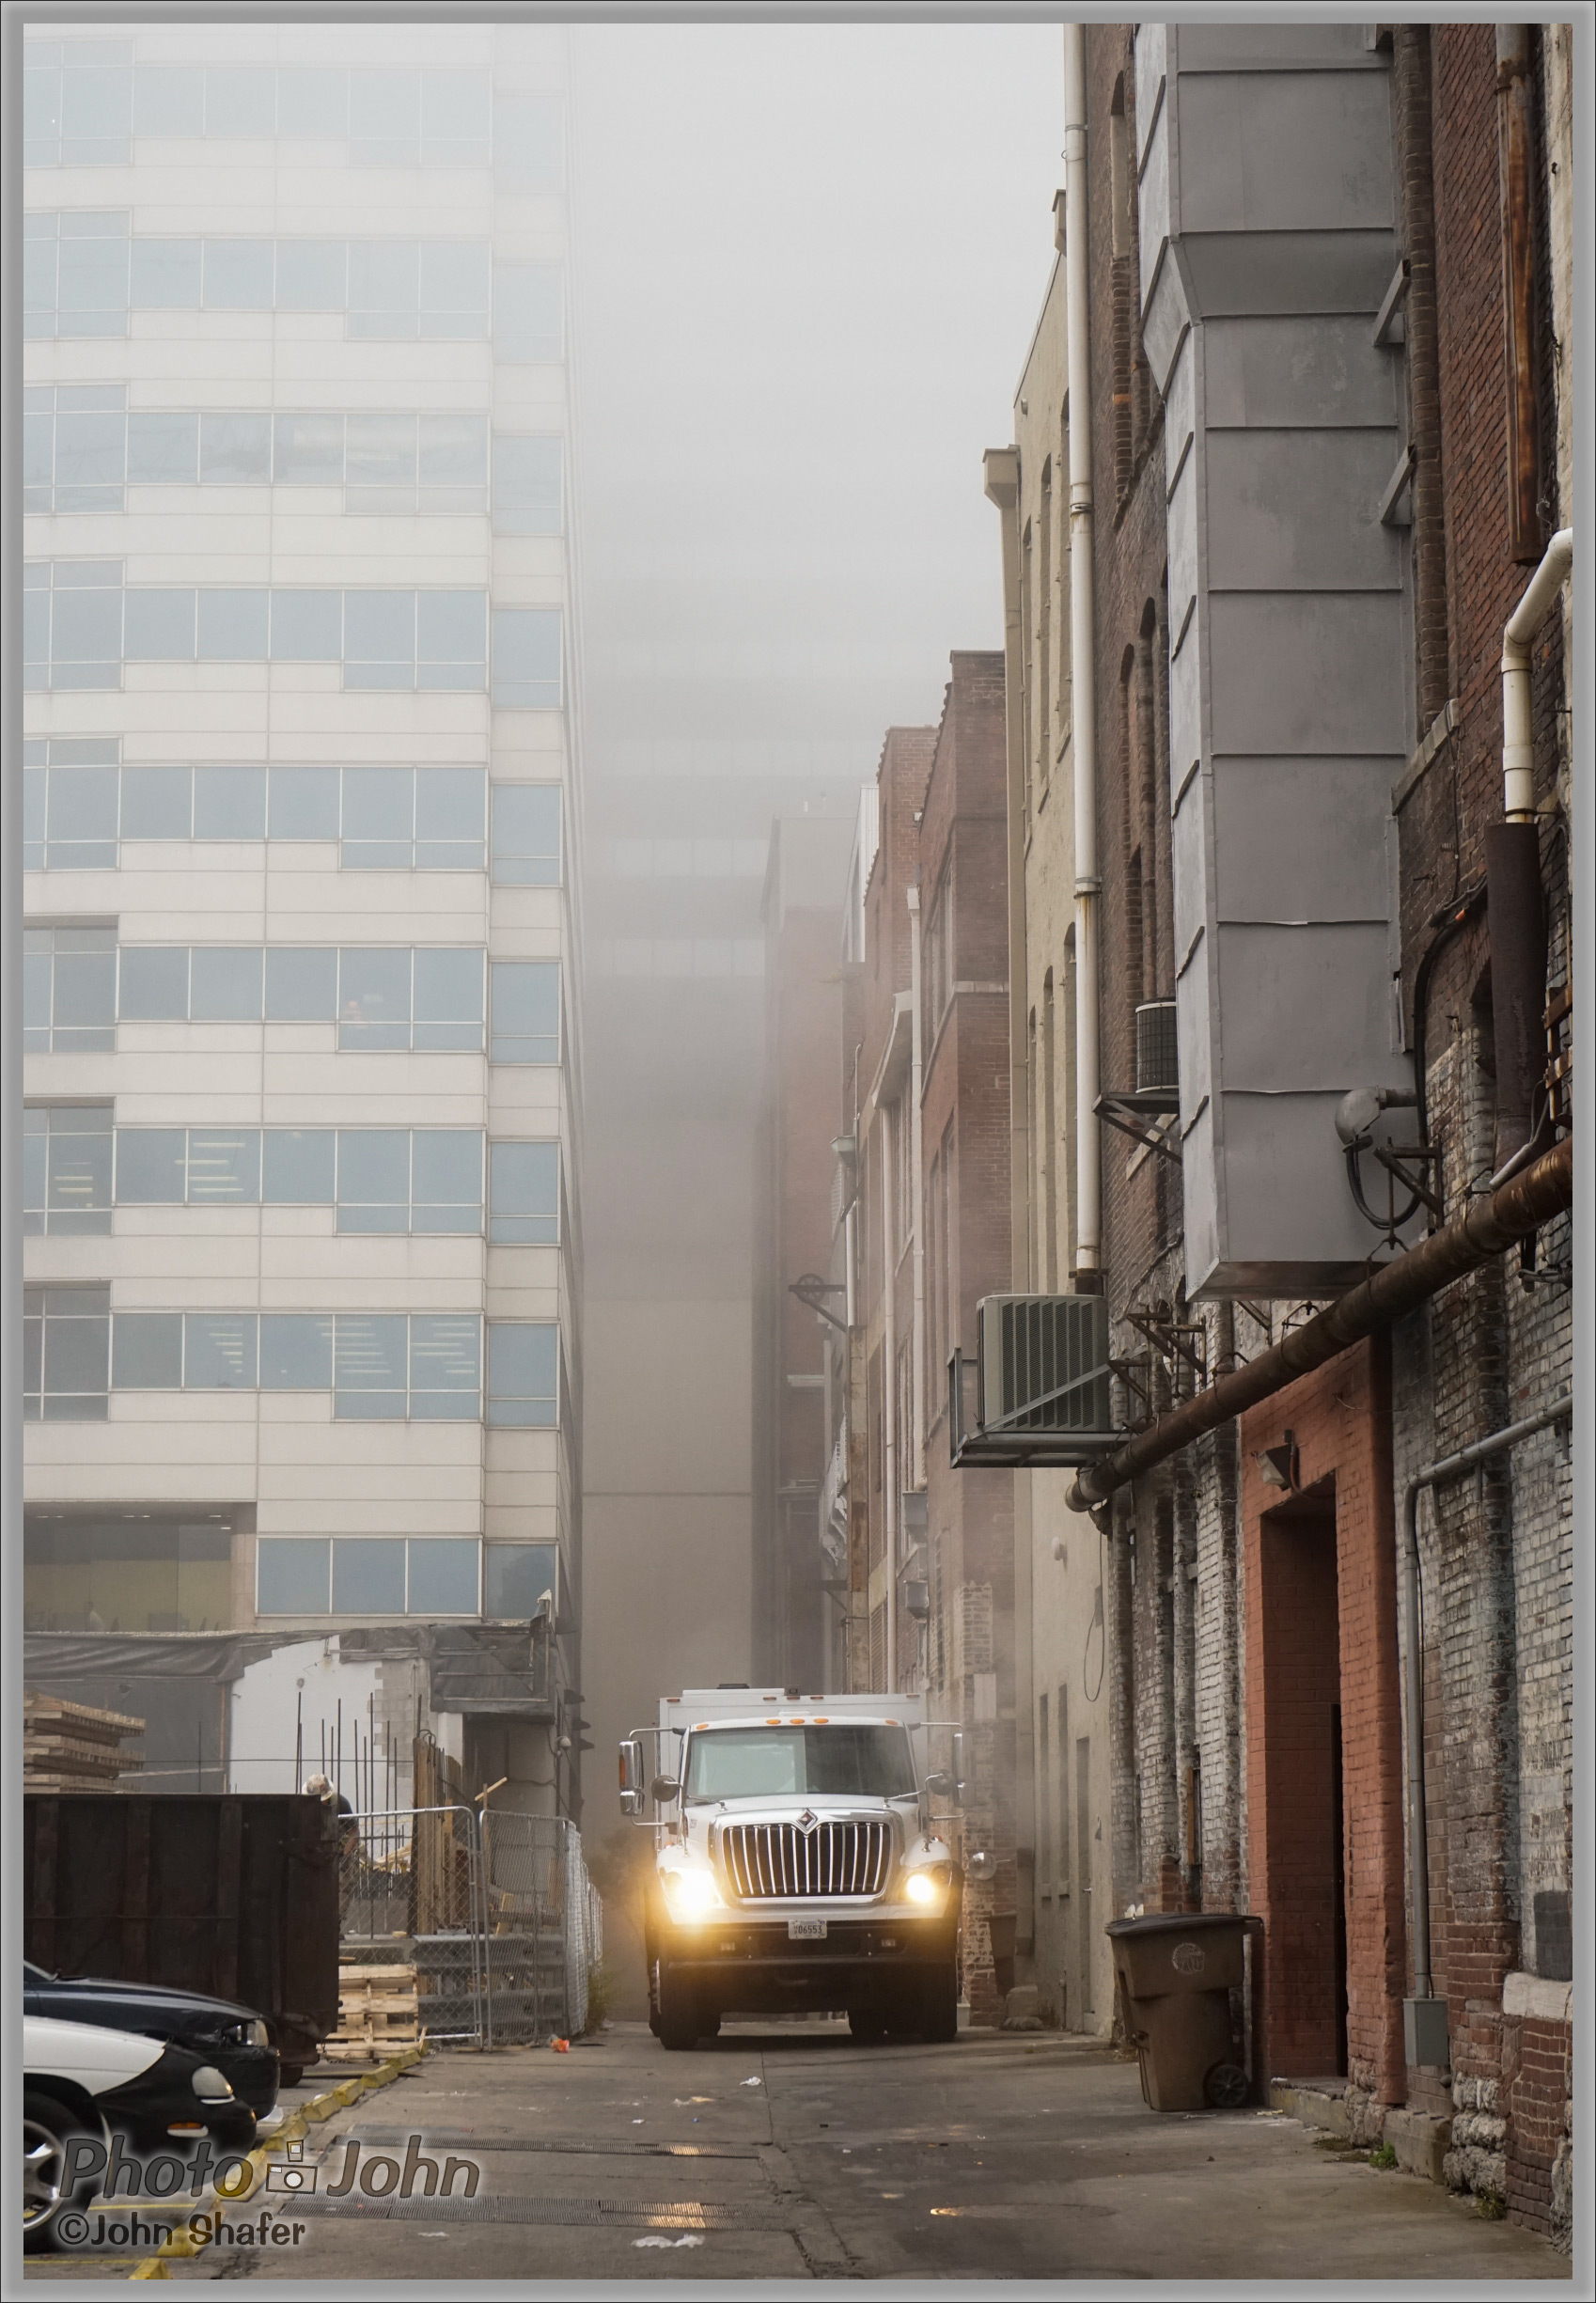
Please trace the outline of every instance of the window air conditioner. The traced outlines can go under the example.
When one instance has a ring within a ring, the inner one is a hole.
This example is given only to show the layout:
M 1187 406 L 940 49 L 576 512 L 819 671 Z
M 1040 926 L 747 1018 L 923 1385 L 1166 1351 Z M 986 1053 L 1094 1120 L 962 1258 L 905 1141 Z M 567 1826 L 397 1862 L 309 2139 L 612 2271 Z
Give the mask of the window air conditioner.
M 1107 1434 L 1111 1428 L 1108 1308 L 1105 1297 L 1093 1294 L 1035 1295 L 1008 1294 L 984 1297 L 978 1304 L 978 1426 L 988 1434 L 998 1428 L 1015 1433 Z

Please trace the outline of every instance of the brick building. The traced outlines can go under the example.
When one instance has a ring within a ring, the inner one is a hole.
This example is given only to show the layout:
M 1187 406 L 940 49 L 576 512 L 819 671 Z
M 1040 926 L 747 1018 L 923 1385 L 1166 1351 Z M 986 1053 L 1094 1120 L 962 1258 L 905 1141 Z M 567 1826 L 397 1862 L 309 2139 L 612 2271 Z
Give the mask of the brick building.
M 1549 570 L 1529 647 L 1527 740 L 1503 728 L 1503 628 L 1572 501 L 1570 39 L 1559 28 L 1179 25 L 1067 30 L 1069 234 L 1082 235 L 1065 340 L 1087 353 L 1057 440 L 1055 282 L 1016 405 L 1016 446 L 987 459 L 1007 529 L 1010 837 L 1025 859 L 1024 966 L 1061 949 L 1065 870 L 1099 935 L 1098 1058 L 1069 1169 L 1027 1008 L 1011 1037 L 1030 1285 L 1107 1295 L 1119 1428 L 1142 1436 L 1077 1478 L 1069 1501 L 1098 1508 L 1113 1769 L 1108 1887 L 1117 1909 L 1252 1909 L 1263 1921 L 1250 2039 L 1257 2076 L 1316 2077 L 1344 2095 L 1351 2123 L 1555 2234 L 1569 2214 L 1572 1482 L 1560 1404 L 1570 1386 L 1569 1232 L 1565 1091 L 1551 1087 L 1544 1023 L 1569 984 L 1567 597 Z M 1428 1270 L 1481 1200 L 1505 1208 L 1515 1161 L 1546 1188 L 1506 1253 L 1470 1247 L 1415 1308 L 1332 1355 L 1314 1317 L 1378 1264 Z M 1088 563 L 1092 676 L 1063 698 L 1036 598 L 1051 515 L 1048 464 L 1089 414 L 1090 460 L 1070 507 L 1091 549 L 1042 578 L 1066 591 Z M 1042 1773 L 1041 1672 L 1030 1692 L 1029 1838 L 1068 1829 Z M 1097 870 L 1041 831 L 1041 773 L 1053 805 L 1078 780 Z M 1101 1159 L 1101 1256 L 1056 1203 L 1078 1192 Z M 1029 1474 L 1033 1531 L 1069 1475 Z M 1038 1898 L 1037 1980 L 1051 1997 L 1051 1944 Z M 1087 1594 L 1066 1586 L 1077 1641 L 1094 1629 Z M 1420 1704 L 1404 1693 L 1411 1638 L 1422 1637 Z M 1064 2020 L 1092 2029 L 1094 2013 L 1067 1988 Z M 1470 1478 L 1444 1459 L 1484 1444 Z M 1173 1014 L 1179 1085 L 1160 1053 Z M 1069 744 L 1039 731 L 1068 709 Z
M 831 1247 L 830 1214 L 837 1055 L 843 1016 L 837 953 L 853 821 L 816 812 L 777 819 L 773 826 L 762 905 L 766 943 L 764 1069 L 756 1136 L 753 1390 L 755 1674 L 758 1682 L 818 1690 L 841 1685 L 841 1614 L 825 1589 L 845 1559 L 846 1545 L 816 1519 L 826 1468 L 841 1434 L 839 1400 L 829 1378 L 823 1334 L 842 1308 L 823 1292 Z M 792 1286 L 818 1277 L 823 1286 L 795 1296 Z
M 855 844 L 841 938 L 840 1061 L 829 1122 L 837 1141 L 826 1297 L 832 1448 L 818 1500 L 822 1529 L 847 1530 L 847 1590 L 846 1686 L 926 1694 L 936 1719 L 965 1724 L 968 1795 L 961 1825 L 965 1847 L 993 1856 L 988 1877 L 966 1883 L 962 1990 L 976 2012 L 990 2015 L 1014 1979 L 1014 1518 L 1008 1473 L 955 1474 L 948 1458 L 946 1364 L 956 1342 L 973 1347 L 978 1297 L 1007 1286 L 1009 1273 L 1006 740 L 1002 654 L 955 652 L 939 727 L 889 729 Z

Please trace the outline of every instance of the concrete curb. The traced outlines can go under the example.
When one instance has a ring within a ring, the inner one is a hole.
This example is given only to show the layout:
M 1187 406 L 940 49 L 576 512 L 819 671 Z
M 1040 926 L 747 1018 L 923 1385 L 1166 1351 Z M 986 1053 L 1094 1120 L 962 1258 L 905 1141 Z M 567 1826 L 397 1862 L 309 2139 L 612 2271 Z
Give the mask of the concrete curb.
M 422 2044 L 400 2051 L 368 2072 L 357 2074 L 295 2109 L 266 2143 L 246 2155 L 252 2174 L 248 2186 L 224 2197 L 211 2190 L 191 2211 L 191 2216 L 205 2211 L 208 2204 L 233 2207 L 254 2197 L 263 2185 L 273 2152 L 305 2138 L 309 2123 L 321 2123 L 366 2094 L 386 2085 L 421 2060 L 427 2050 Z M 169 2280 L 168 2261 L 198 2255 L 209 2243 L 185 2228 L 172 2232 L 152 2256 L 143 2261 L 129 2276 L 133 2280 Z

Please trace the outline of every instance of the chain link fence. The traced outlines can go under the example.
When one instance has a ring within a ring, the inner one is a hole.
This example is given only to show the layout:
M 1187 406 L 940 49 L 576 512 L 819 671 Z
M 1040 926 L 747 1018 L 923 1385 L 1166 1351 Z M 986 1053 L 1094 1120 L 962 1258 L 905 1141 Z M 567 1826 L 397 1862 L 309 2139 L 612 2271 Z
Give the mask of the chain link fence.
M 435 2043 L 480 2047 L 576 2035 L 587 2022 L 588 1975 L 602 1955 L 602 1906 L 587 1872 L 580 1835 L 565 1818 L 488 1811 L 455 1803 L 344 1816 L 340 1825 L 340 1964 L 347 1967 L 415 1967 L 419 2027 Z

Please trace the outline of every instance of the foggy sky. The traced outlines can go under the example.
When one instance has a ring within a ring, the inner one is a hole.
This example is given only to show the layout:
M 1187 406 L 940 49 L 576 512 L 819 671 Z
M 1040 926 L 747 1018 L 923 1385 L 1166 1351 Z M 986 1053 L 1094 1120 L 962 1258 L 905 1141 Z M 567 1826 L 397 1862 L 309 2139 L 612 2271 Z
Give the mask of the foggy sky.
M 769 674 L 823 669 L 848 650 L 865 680 L 854 723 L 873 760 L 886 718 L 935 718 L 949 648 L 1001 645 L 996 513 L 981 494 L 980 452 L 1010 439 L 1012 396 L 1053 261 L 1051 201 L 1062 176 L 1061 37 L 1057 26 L 588 24 L 574 34 L 576 376 L 590 693 L 602 732 L 605 662 L 617 644 L 652 639 L 766 649 Z

